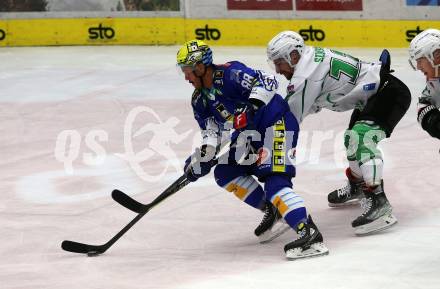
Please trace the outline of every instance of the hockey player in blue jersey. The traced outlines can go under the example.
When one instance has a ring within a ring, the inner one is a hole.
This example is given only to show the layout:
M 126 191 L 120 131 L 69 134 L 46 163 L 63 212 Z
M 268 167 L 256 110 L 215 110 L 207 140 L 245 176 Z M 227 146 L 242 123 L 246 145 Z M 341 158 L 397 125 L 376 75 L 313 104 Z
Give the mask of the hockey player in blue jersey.
M 195 88 L 192 98 L 192 105 L 195 117 L 201 130 L 203 140 L 199 150 L 191 155 L 185 163 L 185 170 L 188 180 L 194 181 L 210 172 L 212 165 L 212 158 L 217 155 L 222 137 L 226 135 L 231 141 L 229 156 L 219 159 L 219 164 L 215 167 L 214 174 L 217 184 L 235 195 L 249 205 L 264 212 L 263 220 L 255 231 L 261 242 L 269 242 L 291 227 L 299 234 L 299 238 L 285 245 L 284 250 L 288 259 L 295 259 L 328 254 L 328 250 L 323 243 L 322 235 L 306 212 L 303 199 L 292 190 L 292 180 L 295 175 L 295 167 L 293 162 L 299 127 L 287 103 L 276 92 L 278 84 L 274 76 L 268 75 L 261 71 L 252 69 L 237 61 L 233 61 L 220 65 L 213 64 L 211 48 L 200 40 L 190 40 L 181 47 L 177 55 L 177 63 L 186 78 Z M 232 134 L 226 133 L 230 128 L 234 128 Z M 274 229 L 277 222 L 278 230 Z M 256 161 L 251 161 L 253 155 Z

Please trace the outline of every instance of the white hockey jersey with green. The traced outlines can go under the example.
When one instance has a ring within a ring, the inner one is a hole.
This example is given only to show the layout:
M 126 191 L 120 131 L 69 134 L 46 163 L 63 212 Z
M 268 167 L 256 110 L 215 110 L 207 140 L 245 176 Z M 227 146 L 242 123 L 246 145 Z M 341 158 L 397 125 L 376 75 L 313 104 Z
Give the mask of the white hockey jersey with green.
M 287 88 L 287 93 L 286 98 L 292 111 L 300 123 L 309 114 L 316 113 L 323 108 L 325 108 L 335 111 L 346 111 L 356 108 L 363 109 L 368 99 L 377 92 L 380 82 L 380 75 L 381 62 L 373 63 L 365 62 L 346 54 L 329 49 L 309 46 L 304 51 L 296 67 L 292 78 Z
M 440 108 L 440 78 L 429 80 L 428 79 L 426 86 L 419 99 L 419 101 L 418 108 L 421 109 L 429 105 L 433 105 L 437 107 L 438 108 Z

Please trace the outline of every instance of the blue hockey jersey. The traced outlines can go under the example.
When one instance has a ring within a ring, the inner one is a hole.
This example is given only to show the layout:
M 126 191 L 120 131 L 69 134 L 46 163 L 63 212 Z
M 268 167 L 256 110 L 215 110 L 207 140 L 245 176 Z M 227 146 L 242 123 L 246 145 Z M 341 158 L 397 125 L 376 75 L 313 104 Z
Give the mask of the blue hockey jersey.
M 233 61 L 222 65 L 214 65 L 213 80 L 213 86 L 209 89 L 205 88 L 195 90 L 192 97 L 192 105 L 195 117 L 202 131 L 203 143 L 208 145 L 217 146 L 222 131 L 231 128 L 235 109 L 244 103 L 248 103 L 251 98 L 257 99 L 265 104 L 255 112 L 253 122 L 258 131 L 262 131 L 266 128 L 272 125 L 281 118 L 284 113 L 289 110 L 288 104 L 276 92 L 278 87 L 278 83 L 275 77 L 259 70 L 255 70 L 237 61 Z

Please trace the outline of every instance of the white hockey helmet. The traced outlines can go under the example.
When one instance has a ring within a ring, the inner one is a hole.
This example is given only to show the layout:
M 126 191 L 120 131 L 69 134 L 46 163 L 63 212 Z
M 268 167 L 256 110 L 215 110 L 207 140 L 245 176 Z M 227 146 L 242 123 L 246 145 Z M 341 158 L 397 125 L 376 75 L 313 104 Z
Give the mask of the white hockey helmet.
M 295 32 L 291 31 L 283 31 L 278 34 L 273 38 L 269 42 L 267 48 L 267 55 L 269 63 L 273 63 L 274 60 L 279 59 L 284 59 L 291 67 L 295 67 L 295 65 L 292 65 L 291 60 L 290 53 L 295 50 L 299 53 L 300 57 L 304 51 L 305 45 L 302 36 Z
M 417 59 L 424 57 L 426 57 L 433 67 L 438 69 L 440 66 L 440 64 L 434 65 L 434 52 L 440 48 L 440 30 L 436 29 L 427 29 L 420 33 L 415 37 L 413 39 L 410 44 L 409 51 L 409 62 L 413 69 L 417 71 Z

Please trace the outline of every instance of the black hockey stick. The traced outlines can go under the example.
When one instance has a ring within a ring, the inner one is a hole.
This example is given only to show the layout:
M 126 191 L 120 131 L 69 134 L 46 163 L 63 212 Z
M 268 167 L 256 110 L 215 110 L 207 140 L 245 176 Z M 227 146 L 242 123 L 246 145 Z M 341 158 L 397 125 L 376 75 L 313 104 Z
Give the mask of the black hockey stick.
M 112 194 L 112 198 L 121 205 L 130 210 L 139 214 L 143 212 L 144 210 L 148 210 L 151 209 L 153 202 L 155 202 L 160 196 L 150 204 L 144 204 L 137 201 L 128 195 L 123 192 L 119 190 L 113 190 Z M 219 159 L 221 159 L 225 157 L 229 153 L 225 153 L 225 154 L 218 158 L 215 158 L 210 161 L 211 168 L 218 164 Z M 190 181 L 186 180 L 180 185 L 183 187 L 188 183 L 184 183 Z M 224 143 L 221 147 L 225 147 Z M 169 196 L 164 197 L 165 198 Z
M 66 251 L 77 253 L 87 254 L 89 256 L 95 256 L 103 253 L 106 251 L 121 237 L 135 224 L 152 208 L 164 200 L 178 191 L 189 183 L 184 174 L 172 184 L 161 194 L 149 204 L 142 207 L 142 209 L 135 218 L 113 237 L 106 243 L 102 245 L 91 245 L 67 240 L 63 241 L 61 245 L 62 249 Z
M 133 211 L 137 212 L 139 214 L 119 232 L 106 243 L 102 245 L 92 245 L 66 240 L 62 242 L 61 246 L 63 250 L 71 252 L 87 254 L 89 256 L 96 256 L 105 252 L 150 210 L 155 206 L 187 185 L 191 181 L 187 180 L 186 174 L 184 174 L 180 177 L 163 192 L 150 203 L 145 205 L 138 202 L 119 190 L 114 190 L 112 193 L 112 197 L 119 203 Z M 218 163 L 218 159 L 215 158 L 209 162 L 212 168 Z
M 149 210 L 159 203 L 185 186 L 190 182 L 185 178 L 181 183 L 176 185 L 175 190 L 167 192 L 168 194 L 163 193 L 150 203 L 148 204 L 144 204 L 137 201 L 123 192 L 116 189 L 112 191 L 112 198 L 117 202 L 126 208 L 130 210 L 139 214 Z
M 177 190 L 174 192 L 167 194 L 163 193 L 152 202 L 148 204 L 144 204 L 137 201 L 128 195 L 123 192 L 119 190 L 113 190 L 112 194 L 112 198 L 121 205 L 130 210 L 139 214 L 143 213 L 145 210 L 149 210 L 157 204 L 169 196 L 173 194 L 188 184 L 189 182 L 188 180 L 184 179 L 181 184 L 176 184 Z M 214 159 L 210 161 L 210 166 L 213 167 L 218 163 L 218 159 L 214 157 Z

